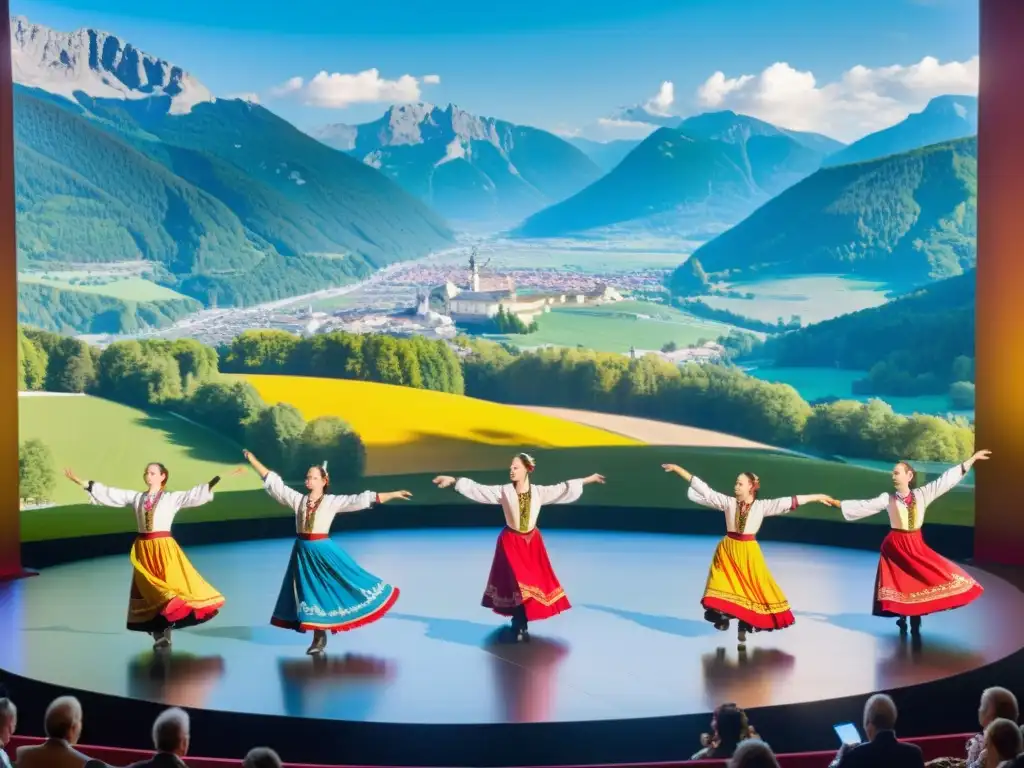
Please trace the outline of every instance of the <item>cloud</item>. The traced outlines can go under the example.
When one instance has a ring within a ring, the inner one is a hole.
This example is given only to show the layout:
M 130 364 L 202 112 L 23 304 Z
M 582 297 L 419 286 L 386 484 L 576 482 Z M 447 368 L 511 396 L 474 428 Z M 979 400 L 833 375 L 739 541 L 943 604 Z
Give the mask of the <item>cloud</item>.
M 674 83 L 671 81 L 664 81 L 661 85 L 657 94 L 647 101 L 645 105 L 646 109 L 654 114 L 663 115 L 669 115 L 669 110 L 675 101 L 674 92 Z
M 419 101 L 421 96 L 421 81 L 411 75 L 405 74 L 393 80 L 382 78 L 378 69 L 374 68 L 354 74 L 320 72 L 307 82 L 302 77 L 294 77 L 270 91 L 274 97 L 299 97 L 306 105 L 324 108 L 342 109 L 355 104 L 384 103 L 406 103 Z M 422 85 L 435 85 L 440 83 L 440 75 L 430 74 L 422 78 Z
M 948 94 L 977 94 L 980 59 L 976 56 L 964 62 L 952 61 L 944 63 L 933 57 L 926 57 L 916 64 L 873 68 L 857 65 L 846 71 L 834 82 L 819 84 L 812 71 L 798 71 L 786 62 L 776 62 L 757 75 L 746 74 L 729 78 L 721 71 L 713 73 L 696 91 L 696 103 L 701 110 L 730 110 L 759 118 L 788 129 L 820 132 L 841 140 L 853 140 L 901 121 L 909 114 L 921 110 L 932 97 Z
M 657 126 L 642 121 L 616 118 L 599 118 L 591 129 L 582 131 L 587 137 L 602 141 L 607 141 L 619 139 L 643 139 L 655 130 Z

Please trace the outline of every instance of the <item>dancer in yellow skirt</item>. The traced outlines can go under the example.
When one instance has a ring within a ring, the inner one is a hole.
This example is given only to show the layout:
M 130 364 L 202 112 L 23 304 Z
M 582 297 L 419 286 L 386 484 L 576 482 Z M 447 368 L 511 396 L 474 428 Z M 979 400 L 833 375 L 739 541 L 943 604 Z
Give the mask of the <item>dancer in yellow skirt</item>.
M 737 477 L 733 498 L 716 492 L 700 479 L 677 465 L 664 463 L 663 470 L 677 474 L 690 483 L 688 498 L 698 504 L 725 512 L 727 533 L 715 550 L 702 601 L 706 618 L 720 631 L 727 630 L 732 619 L 738 620 L 738 641 L 740 649 L 745 649 L 746 633 L 752 631 L 771 631 L 792 625 L 794 620 L 788 601 L 770 573 L 755 537 L 765 517 L 783 515 L 803 504 L 816 502 L 835 506 L 837 502 L 828 495 L 818 494 L 761 500 L 757 498 L 760 485 L 758 477 L 746 471 Z
M 131 506 L 135 513 L 138 534 L 129 557 L 134 570 L 130 594 L 127 624 L 128 630 L 149 633 L 154 639 L 154 648 L 167 648 L 171 642 L 171 630 L 201 624 L 213 618 L 225 603 L 225 598 L 202 578 L 171 536 L 170 529 L 176 514 L 182 509 L 200 506 L 213 500 L 213 488 L 220 480 L 219 476 L 187 491 L 167 492 L 168 469 L 158 462 L 146 465 L 143 477 L 147 490 L 143 492 L 113 488 L 98 482 L 81 480 L 68 468 L 64 474 L 88 493 L 92 503 L 112 507 Z M 239 468 L 231 474 L 241 474 L 245 469 Z

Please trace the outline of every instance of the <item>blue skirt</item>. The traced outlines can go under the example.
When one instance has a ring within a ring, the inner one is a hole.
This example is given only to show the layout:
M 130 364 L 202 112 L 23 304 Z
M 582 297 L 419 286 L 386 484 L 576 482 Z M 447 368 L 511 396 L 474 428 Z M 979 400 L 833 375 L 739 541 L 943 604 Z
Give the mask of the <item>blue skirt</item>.
M 296 538 L 271 622 L 272 625 L 301 632 L 312 630 L 347 631 L 381 619 L 399 598 L 399 590 L 360 568 L 345 552 L 327 537 L 314 539 Z

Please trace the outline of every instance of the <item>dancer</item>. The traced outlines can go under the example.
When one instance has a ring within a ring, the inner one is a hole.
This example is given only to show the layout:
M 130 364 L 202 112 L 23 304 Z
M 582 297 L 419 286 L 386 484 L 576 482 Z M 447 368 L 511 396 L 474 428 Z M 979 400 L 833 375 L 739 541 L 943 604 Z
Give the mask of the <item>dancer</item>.
M 183 509 L 197 507 L 214 500 L 213 488 L 221 481 L 218 476 L 187 491 L 169 492 L 165 490 L 169 472 L 162 463 L 149 463 L 144 470 L 143 481 L 148 489 L 144 492 L 113 488 L 96 481 L 83 481 L 70 469 L 65 469 L 66 477 L 84 489 L 93 503 L 110 507 L 134 507 L 138 534 L 130 553 L 133 575 L 128 609 L 127 630 L 150 633 L 156 650 L 171 646 L 171 630 L 203 624 L 215 617 L 225 602 L 225 598 L 201 577 L 171 535 L 170 530 L 176 514 Z M 241 474 L 245 469 L 237 468 L 231 474 Z
M 312 629 L 315 637 L 306 654 L 313 655 L 324 654 L 327 643 L 327 631 L 334 633 L 351 630 L 382 618 L 394 605 L 400 594 L 399 589 L 360 568 L 347 553 L 329 539 L 330 528 L 336 514 L 361 510 L 396 499 L 410 499 L 412 494 L 404 490 L 385 493 L 366 491 L 357 495 L 335 495 L 327 493 L 330 481 L 326 463 L 308 468 L 304 482 L 309 493 L 303 495 L 288 487 L 277 473 L 269 470 L 247 449 L 242 453 L 260 476 L 269 495 L 295 513 L 297 535 L 271 621 L 271 625 L 303 633 Z
M 585 485 L 606 482 L 599 473 L 549 486 L 531 485 L 530 475 L 536 468 L 536 461 L 525 452 L 513 457 L 510 467 L 510 483 L 503 485 L 482 485 L 464 477 L 438 476 L 432 481 L 440 488 L 454 487 L 456 492 L 477 503 L 502 505 L 506 524 L 499 536 L 482 604 L 500 615 L 511 617 L 514 636 L 517 642 L 529 641 L 528 622 L 542 620 L 568 610 L 571 606 L 551 566 L 541 534 L 536 527 L 541 507 L 547 504 L 568 504 L 580 499 Z
M 788 601 L 770 573 L 755 537 L 765 517 L 782 515 L 794 510 L 800 505 L 811 503 L 839 504 L 825 493 L 761 500 L 757 498 L 760 486 L 759 478 L 754 473 L 744 472 L 738 476 L 734 486 L 734 497 L 729 497 L 713 490 L 699 478 L 675 464 L 665 464 L 661 467 L 667 472 L 673 472 L 689 482 L 688 498 L 699 505 L 724 511 L 728 535 L 716 546 L 702 600 L 706 619 L 721 631 L 726 631 L 732 618 L 738 621 L 738 648 L 744 651 L 747 632 L 782 629 L 793 624 L 794 620 Z
M 948 470 L 933 481 L 920 487 L 916 486 L 916 471 L 906 462 L 898 462 L 891 473 L 895 492 L 882 494 L 872 499 L 836 502 L 846 520 L 858 520 L 884 511 L 888 512 L 891 529 L 882 543 L 876 579 L 873 615 L 883 617 L 896 617 L 901 635 L 907 631 L 907 617 L 913 634 L 919 634 L 922 616 L 965 606 L 982 594 L 983 587 L 956 565 L 948 561 L 926 545 L 921 532 L 927 507 L 938 498 L 958 485 L 977 461 L 989 459 L 991 451 L 981 450 L 966 461 Z

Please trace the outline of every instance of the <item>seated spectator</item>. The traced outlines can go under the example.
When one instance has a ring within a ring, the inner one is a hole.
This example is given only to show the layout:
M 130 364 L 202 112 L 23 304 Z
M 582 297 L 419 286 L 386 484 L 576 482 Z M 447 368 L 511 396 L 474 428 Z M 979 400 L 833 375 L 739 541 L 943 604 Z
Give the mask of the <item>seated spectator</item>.
M 779 764 L 769 746 L 758 739 L 748 738 L 738 745 L 727 768 L 779 768 Z
M 1005 762 L 1014 760 L 1024 749 L 1021 731 L 1016 722 L 1003 718 L 999 718 L 992 721 L 986 728 L 984 734 L 985 738 L 984 749 L 986 760 L 984 768 L 997 768 Z
M 264 747 L 258 747 L 249 751 L 243 761 L 243 768 L 282 768 L 282 763 L 280 758 L 274 750 Z
M 837 765 L 842 768 L 923 768 L 924 762 L 921 748 L 915 745 L 902 743 L 897 740 L 895 730 L 897 711 L 895 704 L 889 696 L 882 694 L 877 694 L 868 699 L 864 709 L 863 726 L 869 741 L 855 746 L 845 745 L 839 752 Z
M 987 688 L 982 694 L 979 709 L 979 723 L 983 731 L 968 741 L 966 758 L 967 768 L 984 768 L 985 764 L 984 746 L 985 742 L 984 732 L 990 723 L 997 719 L 1002 718 L 1015 722 L 1019 722 L 1019 710 L 1017 700 L 1013 693 L 1004 688 L 999 687 Z
M 10 760 L 5 750 L 16 730 L 17 722 L 17 709 L 13 702 L 7 698 L 0 698 L 0 768 L 12 768 Z
M 702 735 L 702 742 L 705 746 L 690 758 L 691 760 L 722 759 L 731 757 L 740 743 L 747 739 L 759 737 L 749 724 L 745 712 L 734 704 L 729 703 L 720 706 L 714 713 L 711 725 L 713 733 Z
M 170 708 L 160 713 L 154 722 L 152 730 L 152 738 L 156 753 L 151 759 L 135 763 L 129 768 L 186 768 L 181 759 L 187 754 L 190 742 L 190 719 L 186 712 L 178 708 Z
M 66 696 L 55 699 L 48 707 L 44 717 L 44 731 L 47 738 L 42 744 L 34 746 L 24 746 L 17 749 L 16 764 L 17 768 L 82 768 L 89 761 L 88 757 L 73 748 L 81 734 L 83 717 L 82 709 L 79 701 L 75 697 Z

